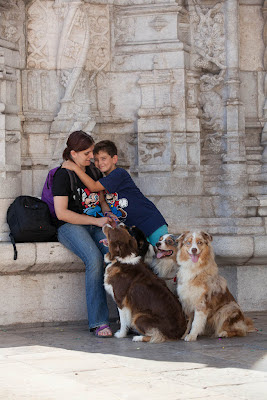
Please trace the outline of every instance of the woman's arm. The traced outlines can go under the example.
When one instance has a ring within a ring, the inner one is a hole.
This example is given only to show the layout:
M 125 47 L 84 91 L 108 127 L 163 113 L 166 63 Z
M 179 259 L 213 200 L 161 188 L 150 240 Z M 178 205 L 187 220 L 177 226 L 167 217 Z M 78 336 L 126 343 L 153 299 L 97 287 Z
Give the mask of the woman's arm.
M 54 202 L 55 212 L 58 219 L 72 224 L 87 225 L 93 225 L 97 226 L 102 227 L 107 223 L 108 223 L 112 222 L 111 218 L 107 217 L 97 218 L 89 216 L 85 214 L 79 214 L 75 212 L 68 209 L 68 196 L 54 196 Z
M 68 160 L 63 162 L 62 167 L 70 170 L 74 171 L 87 188 L 92 192 L 98 192 L 106 189 L 102 185 L 99 181 L 95 181 L 91 178 L 76 164 L 70 160 Z

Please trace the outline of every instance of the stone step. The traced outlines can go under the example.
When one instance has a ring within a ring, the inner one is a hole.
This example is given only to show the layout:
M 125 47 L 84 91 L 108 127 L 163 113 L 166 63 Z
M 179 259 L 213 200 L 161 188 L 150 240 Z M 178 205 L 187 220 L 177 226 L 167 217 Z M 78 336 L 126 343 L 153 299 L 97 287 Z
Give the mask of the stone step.
M 261 217 L 237 218 L 198 218 L 200 217 L 192 218 L 186 219 L 184 218 L 177 222 L 175 226 L 170 223 L 169 226 L 169 230 L 172 232 L 176 232 L 178 226 L 180 232 L 187 230 L 196 229 L 205 230 L 214 235 L 266 235 L 266 230 L 265 219 Z

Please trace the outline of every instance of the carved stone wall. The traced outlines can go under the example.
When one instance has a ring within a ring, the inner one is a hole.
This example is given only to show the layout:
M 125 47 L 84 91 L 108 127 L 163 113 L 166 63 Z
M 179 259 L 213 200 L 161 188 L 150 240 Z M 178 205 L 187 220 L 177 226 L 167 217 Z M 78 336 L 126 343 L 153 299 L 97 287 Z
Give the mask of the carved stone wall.
M 266 235 L 267 201 L 266 182 L 267 178 L 266 89 L 266 4 L 259 0 L 164 0 L 160 1 L 118 0 L 14 0 L 7 2 L 0 0 L 0 194 L 2 209 L 6 209 L 14 197 L 21 193 L 39 196 L 48 169 L 59 163 L 68 133 L 76 129 L 82 129 L 92 134 L 97 141 L 106 138 L 114 140 L 119 147 L 119 164 L 128 169 L 143 192 L 153 200 L 166 217 L 171 231 L 177 233 L 187 228 L 198 227 L 219 235 Z M 1 222 L 2 241 L 6 238 L 8 230 L 3 215 Z

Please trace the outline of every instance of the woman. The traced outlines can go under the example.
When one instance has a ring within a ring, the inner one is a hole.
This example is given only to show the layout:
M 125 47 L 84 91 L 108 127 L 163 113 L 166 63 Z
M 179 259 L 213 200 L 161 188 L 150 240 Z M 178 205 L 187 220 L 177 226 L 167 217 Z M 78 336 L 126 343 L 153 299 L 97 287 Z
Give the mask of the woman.
M 55 212 L 58 219 L 58 241 L 82 259 L 85 264 L 86 270 L 85 276 L 87 309 L 88 313 L 89 328 L 97 337 L 111 337 L 112 335 L 108 320 L 108 309 L 105 290 L 103 284 L 104 266 L 103 255 L 108 251 L 101 241 L 104 237 L 102 230 L 103 225 L 113 220 L 108 216 L 102 217 L 94 217 L 84 213 L 85 205 L 85 198 L 90 192 L 80 180 L 77 175 L 77 193 L 72 192 L 68 171 L 63 168 L 59 168 L 54 177 L 52 191 L 53 191 Z M 94 142 L 91 136 L 82 131 L 76 131 L 71 133 L 67 141 L 67 146 L 63 153 L 63 160 L 72 160 L 85 172 L 94 179 L 95 179 L 90 169 L 90 160 L 93 156 Z M 99 199 L 102 212 L 112 216 L 110 209 L 105 201 L 103 192 L 99 192 Z

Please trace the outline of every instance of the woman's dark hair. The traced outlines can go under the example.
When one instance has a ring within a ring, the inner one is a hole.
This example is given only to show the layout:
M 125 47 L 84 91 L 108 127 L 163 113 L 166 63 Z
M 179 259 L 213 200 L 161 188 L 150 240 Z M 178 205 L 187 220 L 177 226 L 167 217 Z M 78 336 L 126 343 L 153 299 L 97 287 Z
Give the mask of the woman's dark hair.
M 94 155 L 98 154 L 101 151 L 103 151 L 110 155 L 112 157 L 114 157 L 118 152 L 115 143 L 109 140 L 102 140 L 95 145 L 93 152 Z
M 71 157 L 70 153 L 73 149 L 76 152 L 82 151 L 87 149 L 93 145 L 94 141 L 92 137 L 88 134 L 81 130 L 79 131 L 75 131 L 70 134 L 67 141 L 67 146 L 63 152 L 62 156 L 64 160 L 68 160 L 72 158 Z

